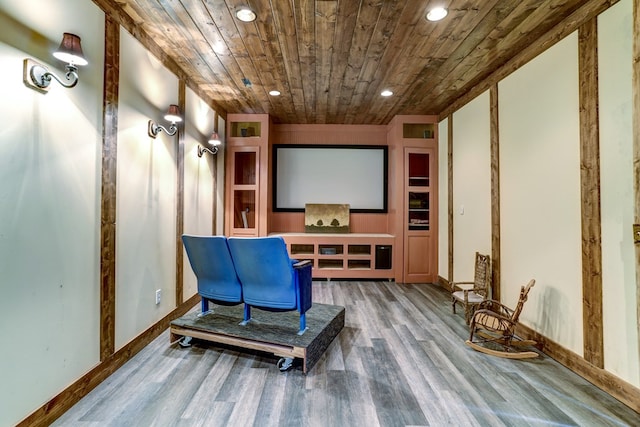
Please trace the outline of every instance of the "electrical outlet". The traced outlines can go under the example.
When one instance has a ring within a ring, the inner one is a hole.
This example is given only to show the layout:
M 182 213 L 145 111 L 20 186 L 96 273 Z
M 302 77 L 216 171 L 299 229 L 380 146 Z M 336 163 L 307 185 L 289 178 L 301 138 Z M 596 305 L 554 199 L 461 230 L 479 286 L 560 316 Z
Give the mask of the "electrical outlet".
M 161 289 L 157 289 L 155 295 L 155 303 L 156 305 L 160 304 L 161 300 L 161 293 L 162 293 Z

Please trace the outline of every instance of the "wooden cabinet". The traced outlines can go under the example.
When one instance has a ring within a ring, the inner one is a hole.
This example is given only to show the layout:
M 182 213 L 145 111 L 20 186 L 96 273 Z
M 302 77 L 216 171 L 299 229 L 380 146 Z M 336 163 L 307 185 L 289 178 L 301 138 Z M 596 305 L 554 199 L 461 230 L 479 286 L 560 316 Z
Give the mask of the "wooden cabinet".
M 405 147 L 404 169 L 405 173 L 404 188 L 405 218 L 403 226 L 405 262 L 405 268 L 403 281 L 407 283 L 420 282 L 432 282 L 435 278 L 433 254 L 437 252 L 437 248 L 434 244 L 436 239 L 432 227 L 435 214 L 433 208 L 433 197 L 431 183 L 431 171 L 433 169 L 434 149 L 421 148 Z
M 284 238 L 291 257 L 300 260 L 310 260 L 313 264 L 312 274 L 314 278 L 338 279 L 345 278 L 380 279 L 394 279 L 395 274 L 392 262 L 392 257 L 394 237 L 388 234 L 360 233 L 333 234 L 329 233 L 276 233 Z
M 396 267 L 396 280 L 405 283 L 434 283 L 437 279 L 437 118 L 433 116 L 396 116 L 389 125 L 389 143 L 393 164 L 396 168 L 390 182 L 393 192 L 393 204 L 398 208 L 390 216 L 390 222 L 393 233 L 396 237 L 395 242 L 396 252 L 394 260 L 397 266 L 402 265 L 402 268 Z
M 253 115 L 231 114 L 227 116 L 227 136 L 225 188 L 226 201 L 225 206 L 225 235 L 230 236 L 263 236 L 267 234 L 268 203 L 267 199 L 268 169 L 268 141 L 269 119 L 268 115 Z

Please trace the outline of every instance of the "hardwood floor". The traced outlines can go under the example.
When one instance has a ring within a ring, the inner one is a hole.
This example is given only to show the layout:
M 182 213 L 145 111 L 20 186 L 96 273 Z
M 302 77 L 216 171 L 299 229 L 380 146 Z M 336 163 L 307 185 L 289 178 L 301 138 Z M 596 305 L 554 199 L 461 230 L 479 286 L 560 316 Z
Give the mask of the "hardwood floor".
M 284 373 L 278 371 L 272 356 L 200 342 L 187 349 L 169 343 L 168 332 L 162 335 L 83 399 L 52 425 L 60 426 L 367 426 L 639 426 L 640 415 L 548 357 L 518 361 L 496 358 L 476 352 L 464 345 L 468 332 L 463 316 L 452 314 L 447 291 L 432 285 L 408 285 L 383 282 L 346 282 L 314 282 L 314 301 L 346 306 L 346 326 L 307 376 L 297 369 Z

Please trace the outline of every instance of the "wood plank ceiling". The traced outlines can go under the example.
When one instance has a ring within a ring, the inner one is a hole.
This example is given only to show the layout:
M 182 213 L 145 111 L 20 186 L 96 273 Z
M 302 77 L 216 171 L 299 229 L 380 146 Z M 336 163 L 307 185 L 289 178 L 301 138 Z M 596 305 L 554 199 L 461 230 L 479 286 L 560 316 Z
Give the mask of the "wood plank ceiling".
M 386 124 L 396 114 L 438 114 L 520 51 L 562 21 L 586 2 L 582 0 L 214 0 L 120 0 L 113 2 L 93 0 L 115 14 L 116 19 L 129 21 L 129 30 L 145 44 L 156 43 L 155 50 L 175 62 L 187 78 L 188 84 L 225 113 L 270 113 L 276 123 Z M 443 20 L 434 23 L 425 19 L 426 12 L 436 5 L 444 5 L 450 14 Z M 240 6 L 248 6 L 256 12 L 258 18 L 252 23 L 241 22 L 234 15 Z M 393 91 L 393 96 L 385 98 L 379 94 L 386 89 Z M 269 90 L 280 90 L 281 96 L 269 96 Z

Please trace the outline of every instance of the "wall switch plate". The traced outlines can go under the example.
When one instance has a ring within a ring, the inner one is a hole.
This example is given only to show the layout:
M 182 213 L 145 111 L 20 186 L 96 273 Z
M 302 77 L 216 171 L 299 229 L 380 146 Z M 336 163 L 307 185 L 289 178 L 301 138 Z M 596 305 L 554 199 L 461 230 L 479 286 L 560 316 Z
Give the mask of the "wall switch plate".
M 156 305 L 160 304 L 161 300 L 161 289 L 157 289 L 155 295 L 155 303 Z
M 635 244 L 640 244 L 640 224 L 633 224 L 634 243 Z

